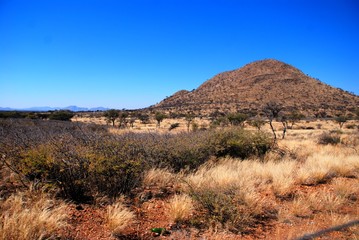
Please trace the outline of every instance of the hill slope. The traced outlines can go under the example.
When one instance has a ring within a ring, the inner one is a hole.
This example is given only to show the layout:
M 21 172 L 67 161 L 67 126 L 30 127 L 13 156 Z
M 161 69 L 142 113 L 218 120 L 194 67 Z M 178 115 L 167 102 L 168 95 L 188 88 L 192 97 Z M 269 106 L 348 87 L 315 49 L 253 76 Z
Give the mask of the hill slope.
M 351 110 L 359 106 L 359 96 L 350 93 L 330 86 L 306 75 L 296 68 L 288 64 L 272 59 L 253 62 L 239 69 L 218 74 L 191 92 L 182 90 L 165 99 L 153 107 L 154 109 L 171 110 L 182 112 L 191 111 L 206 114 L 216 111 L 225 112 L 237 111 L 248 112 L 261 110 L 264 105 L 269 102 L 276 102 L 282 104 L 287 111 L 298 110 L 308 114 L 313 114 L 319 111 L 324 111 L 330 114 Z

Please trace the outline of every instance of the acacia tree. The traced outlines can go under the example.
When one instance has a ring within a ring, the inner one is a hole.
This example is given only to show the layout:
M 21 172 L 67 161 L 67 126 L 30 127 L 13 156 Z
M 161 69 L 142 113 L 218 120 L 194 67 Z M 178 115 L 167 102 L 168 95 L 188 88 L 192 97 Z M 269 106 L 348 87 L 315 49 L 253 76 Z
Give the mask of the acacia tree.
M 342 128 L 345 123 L 346 121 L 347 123 L 348 118 L 347 116 L 341 115 L 337 117 L 336 116 L 335 121 L 339 124 L 340 128 L 341 130 Z
M 128 124 L 127 117 L 129 116 L 128 112 L 122 111 L 121 112 L 118 117 L 119 117 L 119 128 L 123 127 L 127 127 L 127 122 Z
M 262 126 L 264 126 L 266 122 L 264 119 L 257 117 L 254 118 L 248 122 L 249 124 L 250 125 L 258 129 L 258 131 L 260 131 Z
M 194 115 L 192 113 L 188 113 L 185 117 L 185 119 L 187 123 L 186 122 L 187 128 L 188 133 L 190 130 L 190 126 L 192 122 L 194 119 Z
M 138 115 L 138 119 L 140 120 L 142 124 L 146 125 L 146 124 L 150 123 L 150 118 L 148 114 L 143 113 L 139 113 Z
M 269 102 L 264 106 L 263 111 L 269 120 L 269 123 L 274 136 L 274 140 L 276 141 L 277 137 L 275 131 L 275 130 L 272 123 L 274 119 L 278 118 L 279 114 L 283 109 L 283 106 L 278 103 L 274 102 Z
M 156 112 L 155 117 L 155 118 L 157 122 L 157 126 L 160 127 L 160 123 L 167 117 L 164 113 L 158 112 Z
M 283 130 L 282 139 L 286 138 L 285 137 L 286 132 L 289 127 L 288 126 L 288 117 L 285 115 L 281 117 L 280 120 L 281 121 L 283 126 Z
M 304 116 L 301 112 L 297 111 L 294 111 L 290 113 L 287 117 L 287 118 L 291 125 L 288 126 L 288 128 L 292 129 L 295 124 L 296 123 L 300 121 L 300 120 L 304 118 Z
M 240 113 L 231 113 L 227 115 L 227 117 L 232 126 L 239 126 L 243 127 L 245 121 L 247 120 L 248 116 L 246 114 Z
M 112 125 L 115 126 L 115 121 L 119 116 L 119 114 L 118 110 L 114 109 L 111 109 L 104 112 L 104 117 L 110 122 L 112 122 Z

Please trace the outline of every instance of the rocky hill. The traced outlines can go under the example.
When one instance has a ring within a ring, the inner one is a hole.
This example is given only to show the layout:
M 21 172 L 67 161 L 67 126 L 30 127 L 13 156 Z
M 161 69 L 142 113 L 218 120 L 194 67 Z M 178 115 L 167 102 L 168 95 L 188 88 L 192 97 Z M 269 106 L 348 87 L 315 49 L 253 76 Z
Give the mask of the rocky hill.
M 264 105 L 269 102 L 275 102 L 281 104 L 288 111 L 298 110 L 308 115 L 314 115 L 320 113 L 335 114 L 352 111 L 359 106 L 359 96 L 337 88 L 332 87 L 318 80 L 308 76 L 298 69 L 288 64 L 272 59 L 268 59 L 250 63 L 239 69 L 231 71 L 224 72 L 217 75 L 205 82 L 195 90 L 191 91 L 182 90 L 165 99 L 158 104 L 150 107 L 159 110 L 185 112 L 191 111 L 196 113 L 209 114 L 216 111 L 223 112 L 231 112 L 235 111 L 246 112 L 260 112 Z

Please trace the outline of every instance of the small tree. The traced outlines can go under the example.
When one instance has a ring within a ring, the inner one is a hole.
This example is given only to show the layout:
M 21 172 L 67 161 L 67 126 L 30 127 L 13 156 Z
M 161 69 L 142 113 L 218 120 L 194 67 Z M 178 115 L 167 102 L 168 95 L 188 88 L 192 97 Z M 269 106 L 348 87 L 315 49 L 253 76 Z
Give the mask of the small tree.
M 288 128 L 288 120 L 287 115 L 286 117 L 285 115 L 280 118 L 280 119 L 283 126 L 283 130 L 282 139 L 286 138 L 285 137 L 286 132 Z
M 302 119 L 304 118 L 304 116 L 301 112 L 297 111 L 294 111 L 292 112 L 288 115 L 286 116 L 288 121 L 291 125 L 288 126 L 289 129 L 292 129 L 294 125 Z
M 110 122 L 112 122 L 112 126 L 115 126 L 115 120 L 119 117 L 119 113 L 118 110 L 114 109 L 111 109 L 104 112 L 104 117 Z
M 186 122 L 187 128 L 188 133 L 190 131 L 190 127 L 192 122 L 194 119 L 194 115 L 191 113 L 190 113 L 186 115 L 185 118 L 185 119 L 187 123 Z
M 166 115 L 160 112 L 156 112 L 155 117 L 155 118 L 157 122 L 157 126 L 160 127 L 160 123 L 167 117 Z
M 347 116 L 341 115 L 337 117 L 336 116 L 335 121 L 339 124 L 340 128 L 341 130 L 342 128 L 345 123 L 346 121 L 347 123 L 348 118 Z
M 275 131 L 275 130 L 272 123 L 274 119 L 278 118 L 279 114 L 283 109 L 283 107 L 279 104 L 275 102 L 269 102 L 264 106 L 263 110 L 265 114 L 269 120 L 269 123 L 274 136 L 274 140 L 278 139 L 277 138 Z
M 250 125 L 258 129 L 258 131 L 260 131 L 263 125 L 264 126 L 266 122 L 264 119 L 262 119 L 257 117 L 253 119 L 248 122 L 249 124 Z
M 127 117 L 129 116 L 128 112 L 124 111 L 121 111 L 119 114 L 119 128 L 124 127 L 126 128 L 127 126 L 128 120 L 127 122 Z
M 138 116 L 139 120 L 140 118 L 141 123 L 146 125 L 147 124 L 150 122 L 150 118 L 148 114 L 140 113 Z
M 135 127 L 134 126 L 134 124 L 136 119 L 134 117 L 130 117 L 129 122 L 131 128 Z
M 239 126 L 243 127 L 245 121 L 247 120 L 248 116 L 246 114 L 240 113 L 231 113 L 227 115 L 227 117 L 232 126 Z

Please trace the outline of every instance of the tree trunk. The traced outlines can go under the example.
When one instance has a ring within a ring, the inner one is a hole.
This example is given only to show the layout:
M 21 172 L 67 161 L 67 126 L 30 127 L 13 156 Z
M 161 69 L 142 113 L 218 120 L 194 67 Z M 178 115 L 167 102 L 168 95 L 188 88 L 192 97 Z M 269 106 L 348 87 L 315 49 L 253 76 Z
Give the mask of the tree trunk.
M 272 120 L 270 120 L 269 123 L 274 136 L 274 137 L 275 142 L 277 138 L 276 135 L 275 130 L 272 124 Z

